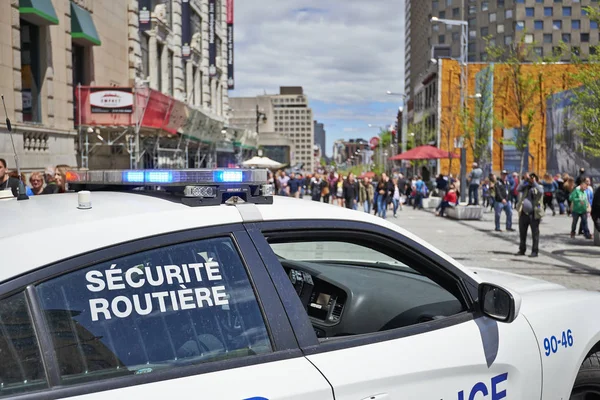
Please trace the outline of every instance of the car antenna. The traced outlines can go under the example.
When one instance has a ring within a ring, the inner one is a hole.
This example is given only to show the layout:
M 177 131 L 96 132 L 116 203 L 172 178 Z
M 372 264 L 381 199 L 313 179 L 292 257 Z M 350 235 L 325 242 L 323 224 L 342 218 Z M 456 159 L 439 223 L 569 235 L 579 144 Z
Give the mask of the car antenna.
M 13 149 L 15 162 L 17 170 L 18 176 L 18 180 L 19 184 L 17 188 L 17 200 L 25 200 L 29 199 L 26 193 L 25 187 L 21 179 L 21 173 L 19 164 L 18 157 L 16 150 L 12 133 L 12 128 L 11 123 L 6 110 L 5 100 L 3 95 L 1 95 L 3 105 L 5 113 L 6 119 L 6 125 L 10 135 Z

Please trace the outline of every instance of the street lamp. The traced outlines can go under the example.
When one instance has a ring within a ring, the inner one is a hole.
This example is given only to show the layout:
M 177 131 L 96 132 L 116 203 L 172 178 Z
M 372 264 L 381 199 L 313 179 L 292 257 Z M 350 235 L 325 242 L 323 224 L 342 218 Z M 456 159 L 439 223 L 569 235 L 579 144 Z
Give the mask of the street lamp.
M 467 62 L 468 44 L 468 21 L 461 20 L 441 19 L 434 16 L 429 20 L 433 23 L 441 23 L 452 26 L 461 26 L 461 32 L 460 61 L 461 68 L 460 83 L 460 102 L 463 115 L 466 107 L 466 95 L 468 92 Z M 463 133 L 461 139 L 456 144 L 460 143 L 463 147 L 461 147 L 461 181 L 461 202 L 466 201 L 466 193 L 465 189 L 466 185 L 466 148 L 464 148 L 464 134 L 465 136 L 466 122 L 463 127 Z
M 267 115 L 259 110 L 259 107 L 257 103 L 256 108 L 256 129 L 257 135 L 259 132 L 259 123 L 262 117 L 262 121 L 265 122 L 267 119 Z

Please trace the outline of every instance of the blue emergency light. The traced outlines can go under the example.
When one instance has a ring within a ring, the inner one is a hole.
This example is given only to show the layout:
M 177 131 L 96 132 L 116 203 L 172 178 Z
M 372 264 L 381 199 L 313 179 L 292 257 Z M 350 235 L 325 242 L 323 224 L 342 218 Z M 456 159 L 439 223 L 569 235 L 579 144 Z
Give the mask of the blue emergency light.
M 66 180 L 69 186 L 69 190 L 100 190 L 123 191 L 132 189 L 155 192 L 164 192 L 181 195 L 184 203 L 189 203 L 189 199 L 202 200 L 203 204 L 213 204 L 231 201 L 238 202 L 271 203 L 274 192 L 274 186 L 268 183 L 268 171 L 257 169 L 146 169 L 142 170 L 109 170 L 67 171 Z

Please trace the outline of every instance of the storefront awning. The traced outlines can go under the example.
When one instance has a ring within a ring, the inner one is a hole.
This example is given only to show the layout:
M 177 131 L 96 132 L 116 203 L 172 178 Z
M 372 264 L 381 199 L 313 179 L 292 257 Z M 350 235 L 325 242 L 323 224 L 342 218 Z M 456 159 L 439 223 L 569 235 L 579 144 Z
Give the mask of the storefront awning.
M 20 17 L 27 21 L 36 25 L 57 25 L 59 21 L 51 0 L 19 0 L 19 7 Z
M 74 42 L 78 44 L 86 46 L 93 45 L 102 45 L 91 15 L 88 11 L 71 2 L 71 35 Z

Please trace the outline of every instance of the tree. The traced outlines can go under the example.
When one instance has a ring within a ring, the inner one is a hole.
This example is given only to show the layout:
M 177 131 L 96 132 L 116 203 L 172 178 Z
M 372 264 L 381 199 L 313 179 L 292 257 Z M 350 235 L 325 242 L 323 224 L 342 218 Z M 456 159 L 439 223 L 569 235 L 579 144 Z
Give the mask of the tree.
M 492 64 L 481 71 L 477 79 L 476 91 L 479 96 L 475 98 L 475 102 L 474 113 L 468 106 L 466 109 L 468 125 L 465 134 L 465 138 L 472 151 L 474 161 L 481 165 L 491 162 L 490 141 L 490 134 L 494 127 L 493 89 L 493 80 L 494 72 Z
M 532 59 L 532 45 L 525 43 L 526 34 L 523 34 L 521 40 L 505 47 L 489 46 L 487 50 L 488 57 L 491 61 L 502 60 L 507 72 L 502 78 L 501 87 L 505 88 L 499 95 L 502 99 L 507 113 L 513 117 L 516 124 L 516 133 L 512 144 L 520 154 L 520 175 L 524 172 L 524 163 L 529 154 L 530 135 L 538 116 L 537 112 L 539 106 L 536 101 L 541 89 L 542 75 L 539 68 L 535 68 L 538 62 L 528 63 L 527 59 Z M 506 125 L 506 120 L 501 122 Z
M 574 112 L 577 117 L 574 122 L 575 126 L 578 128 L 583 150 L 594 157 L 600 157 L 600 54 L 599 56 L 600 46 L 595 46 L 596 50 L 596 54 L 590 54 L 589 59 L 587 63 L 579 63 L 578 68 L 571 74 L 571 78 L 576 82 L 580 83 L 581 87 L 573 91 L 572 99 L 572 104 Z M 600 11 L 597 7 L 587 6 L 585 8 L 590 18 L 590 20 L 600 22 Z

